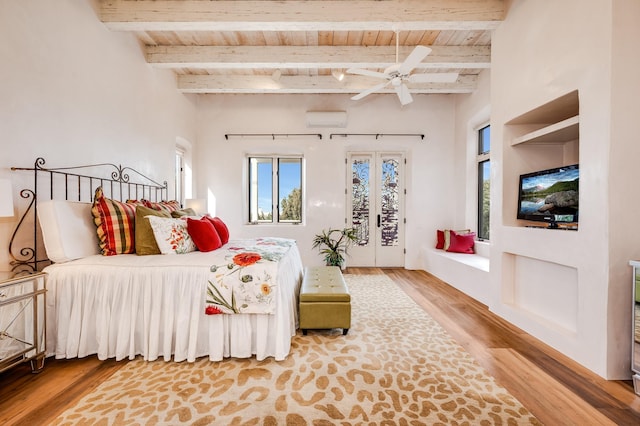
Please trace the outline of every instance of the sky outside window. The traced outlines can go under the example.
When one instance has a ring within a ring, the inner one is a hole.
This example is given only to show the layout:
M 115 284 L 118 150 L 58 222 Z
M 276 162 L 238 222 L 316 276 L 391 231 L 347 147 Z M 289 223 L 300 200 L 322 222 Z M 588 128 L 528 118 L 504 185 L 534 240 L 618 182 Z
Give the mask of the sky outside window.
M 280 200 L 289 196 L 292 191 L 297 188 L 299 189 L 301 185 L 300 181 L 301 173 L 301 163 L 300 159 L 279 159 L 279 194 Z
M 255 193 L 254 201 L 257 205 L 256 217 L 250 219 L 265 222 L 273 222 L 273 209 L 276 203 L 280 205 L 280 219 L 297 222 L 301 219 L 301 204 L 302 158 L 252 157 L 251 162 L 254 166 L 253 171 L 255 175 L 252 179 L 252 186 Z M 287 205 L 287 213 L 283 216 L 282 208 Z M 280 200 L 275 199 L 274 187 Z M 295 206 L 293 211 L 290 209 Z
M 272 212 L 272 207 L 273 192 L 272 178 L 273 174 L 272 169 L 272 162 L 270 158 L 269 161 L 261 162 L 257 164 L 258 184 L 258 209 L 263 212 Z

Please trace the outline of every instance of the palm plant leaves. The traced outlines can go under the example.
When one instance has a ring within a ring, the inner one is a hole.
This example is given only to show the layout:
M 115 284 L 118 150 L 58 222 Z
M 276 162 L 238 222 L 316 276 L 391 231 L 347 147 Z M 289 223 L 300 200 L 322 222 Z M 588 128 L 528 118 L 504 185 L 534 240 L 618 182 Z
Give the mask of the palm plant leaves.
M 322 254 L 327 265 L 340 266 L 343 262 L 348 248 L 352 243 L 356 241 L 356 234 L 355 229 L 352 228 L 336 229 L 331 228 L 327 230 L 322 230 L 322 232 L 314 237 L 312 248 L 320 248 L 319 251 Z

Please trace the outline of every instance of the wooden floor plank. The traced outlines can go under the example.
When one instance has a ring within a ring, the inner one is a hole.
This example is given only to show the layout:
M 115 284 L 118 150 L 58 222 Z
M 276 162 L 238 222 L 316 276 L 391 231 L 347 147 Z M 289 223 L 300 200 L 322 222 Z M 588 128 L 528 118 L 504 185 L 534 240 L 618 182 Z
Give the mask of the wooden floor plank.
M 640 425 L 640 397 L 635 395 L 630 381 L 607 381 L 489 311 L 487 307 L 424 271 L 413 271 L 397 268 L 347 268 L 345 274 L 385 274 L 395 282 L 427 312 L 504 387 L 517 398 L 542 421 L 549 425 L 598 425 L 603 424 Z M 47 359 L 44 371 L 33 375 L 27 363 L 0 374 L 0 425 L 46 424 L 91 391 L 126 363 L 112 360 L 102 361 L 93 356 L 80 359 L 64 360 Z
M 424 271 L 409 271 L 401 269 L 390 269 L 385 272 L 438 322 L 505 388 L 515 394 L 522 391 L 522 387 L 512 374 L 504 370 L 501 359 L 497 356 L 500 350 L 511 350 L 528 363 L 535 366 L 543 374 L 554 378 L 552 392 L 571 395 L 587 404 L 616 425 L 640 425 L 640 397 L 635 395 L 631 381 L 607 381 L 554 349 L 489 311 L 487 307 Z M 544 396 L 550 389 L 527 387 L 525 392 L 533 397 L 523 404 L 534 413 L 545 413 L 544 417 L 548 419 L 547 424 L 598 425 L 593 418 L 585 424 L 580 412 L 561 412 L 544 403 L 544 398 L 537 402 L 536 396 Z
M 544 409 L 530 409 L 537 418 L 545 424 L 561 425 L 562 419 L 572 419 L 564 424 L 581 425 L 597 424 L 603 426 L 616 424 L 573 392 L 568 392 L 564 386 L 511 348 L 499 348 L 497 349 L 488 349 L 502 382 L 508 382 L 510 391 L 525 407 L 544 407 Z M 532 393 L 531 389 L 544 390 Z
M 80 359 L 62 360 L 48 359 L 45 364 L 45 369 L 37 374 L 32 374 L 28 364 L 21 365 L 0 375 L 0 382 L 2 386 L 0 390 L 0 425 L 32 425 L 48 423 L 68 407 L 73 406 L 81 397 L 90 392 L 126 363 L 112 360 L 100 361 L 94 356 Z

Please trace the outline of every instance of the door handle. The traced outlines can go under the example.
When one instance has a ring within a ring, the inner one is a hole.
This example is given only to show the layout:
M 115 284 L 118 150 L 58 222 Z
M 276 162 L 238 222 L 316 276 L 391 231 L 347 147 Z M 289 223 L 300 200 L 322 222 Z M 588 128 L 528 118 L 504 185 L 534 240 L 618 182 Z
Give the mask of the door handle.
M 377 227 L 380 228 L 381 224 L 381 216 L 379 213 L 377 216 Z

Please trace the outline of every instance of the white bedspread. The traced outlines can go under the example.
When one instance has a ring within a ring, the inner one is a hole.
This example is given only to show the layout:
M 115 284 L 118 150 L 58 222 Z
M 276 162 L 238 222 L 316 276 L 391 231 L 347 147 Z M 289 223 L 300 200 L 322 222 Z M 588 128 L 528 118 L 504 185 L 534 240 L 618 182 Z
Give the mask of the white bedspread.
M 250 358 L 254 354 L 259 361 L 269 356 L 281 361 L 289 354 L 291 338 L 296 333 L 298 293 L 302 275 L 302 264 L 297 246 L 293 245 L 278 264 L 275 314 L 257 314 L 205 315 L 205 296 L 211 265 L 220 264 L 226 253 L 225 247 L 233 245 L 231 240 L 224 248 L 209 253 L 195 252 L 178 255 L 157 255 L 145 256 L 129 255 L 107 256 L 97 255 L 47 267 L 47 327 L 46 344 L 47 354 L 60 358 L 71 358 L 97 354 L 99 359 L 115 358 L 119 360 L 142 355 L 145 360 L 154 360 L 160 357 L 169 360 L 194 362 L 197 357 L 208 356 L 213 362 L 228 357 Z

